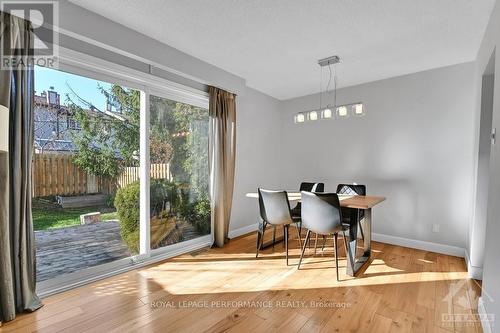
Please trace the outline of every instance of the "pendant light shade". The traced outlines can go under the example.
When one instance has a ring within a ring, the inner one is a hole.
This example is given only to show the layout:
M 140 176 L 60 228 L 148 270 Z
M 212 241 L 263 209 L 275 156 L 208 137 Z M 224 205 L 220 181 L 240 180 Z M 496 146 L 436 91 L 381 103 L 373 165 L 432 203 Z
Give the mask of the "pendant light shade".
M 332 118 L 333 114 L 332 115 L 332 111 L 329 107 L 325 108 L 322 112 L 322 117 L 323 119 L 327 119 Z
M 348 117 L 348 110 L 346 106 L 340 106 L 338 107 L 337 108 L 337 116 L 340 117 Z
M 364 110 L 363 105 L 362 103 L 358 103 L 353 105 L 353 114 L 357 116 L 361 116 L 364 115 Z
M 316 111 L 310 111 L 308 114 L 308 116 L 310 121 L 314 121 L 318 120 L 318 112 Z
M 294 120 L 295 123 L 304 123 L 305 121 L 305 117 L 304 113 L 299 113 L 295 115 Z

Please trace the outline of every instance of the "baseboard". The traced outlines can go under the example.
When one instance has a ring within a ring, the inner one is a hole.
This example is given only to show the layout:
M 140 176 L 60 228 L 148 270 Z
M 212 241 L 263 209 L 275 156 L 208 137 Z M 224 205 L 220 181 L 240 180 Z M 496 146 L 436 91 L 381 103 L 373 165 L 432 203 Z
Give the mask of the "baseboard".
M 412 248 L 454 256 L 461 257 L 465 257 L 465 251 L 463 248 L 441 244 L 418 240 L 411 239 L 388 235 L 383 234 L 373 233 L 372 235 L 372 239 L 379 242 Z
M 396 245 L 418 249 L 449 255 L 460 257 L 465 257 L 465 251 L 463 248 L 441 244 L 411 239 L 388 235 L 383 234 L 373 233 L 372 235 L 372 239 L 379 242 Z M 256 231 L 258 227 L 258 224 L 254 224 L 235 229 L 229 231 L 229 238 L 233 238 Z M 482 269 L 481 271 L 481 277 L 482 275 Z
M 465 252 L 465 258 L 467 266 L 468 276 L 471 278 L 478 280 L 482 280 L 483 272 L 483 271 L 482 267 L 473 266 L 471 263 L 469 254 L 468 253 L 466 249 Z
M 485 309 L 482 297 L 479 297 L 478 302 L 478 314 L 481 321 L 481 325 L 484 333 L 491 333 L 492 329 L 488 314 L 486 313 L 486 309 Z
M 258 228 L 258 224 L 253 224 L 251 225 L 246 226 L 236 229 L 230 230 L 228 234 L 228 236 L 230 239 L 234 238 L 256 231 Z

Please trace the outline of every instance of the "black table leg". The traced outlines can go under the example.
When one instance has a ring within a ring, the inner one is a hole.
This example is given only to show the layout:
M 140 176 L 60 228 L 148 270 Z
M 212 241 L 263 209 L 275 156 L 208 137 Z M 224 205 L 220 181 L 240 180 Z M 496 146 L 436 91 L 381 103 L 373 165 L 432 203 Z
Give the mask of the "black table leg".
M 371 209 L 365 209 L 365 215 L 363 221 L 352 221 L 350 226 L 347 258 L 347 275 L 354 276 L 359 270 L 369 259 L 371 255 L 371 222 L 372 214 Z M 364 239 L 364 252 L 362 256 L 356 259 L 357 236 L 358 234 L 358 223 L 364 223 L 363 229 Z

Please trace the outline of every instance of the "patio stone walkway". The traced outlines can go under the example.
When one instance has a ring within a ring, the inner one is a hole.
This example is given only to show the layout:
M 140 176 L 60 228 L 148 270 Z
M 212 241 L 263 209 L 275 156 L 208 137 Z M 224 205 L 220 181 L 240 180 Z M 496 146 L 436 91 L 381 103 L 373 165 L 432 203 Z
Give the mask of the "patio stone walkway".
M 129 257 L 130 254 L 126 246 L 121 239 L 118 220 L 85 225 L 63 228 L 40 231 L 35 231 L 36 247 L 37 273 L 37 281 L 42 281 L 65 274 L 77 271 L 86 268 L 110 262 L 119 259 Z

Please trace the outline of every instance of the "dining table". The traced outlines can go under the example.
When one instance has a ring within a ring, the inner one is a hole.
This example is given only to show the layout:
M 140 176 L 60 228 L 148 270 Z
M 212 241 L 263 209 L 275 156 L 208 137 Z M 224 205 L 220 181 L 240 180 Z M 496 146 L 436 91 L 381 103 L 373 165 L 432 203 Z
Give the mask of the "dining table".
M 372 208 L 387 199 L 383 196 L 363 195 L 338 194 L 340 207 L 364 210 L 365 214 L 363 219 L 354 221 L 350 220 L 348 248 L 347 259 L 347 266 L 346 273 L 350 276 L 355 276 L 367 261 L 368 263 L 372 253 L 371 249 L 372 227 Z M 356 253 L 358 238 L 358 229 L 360 226 L 363 234 L 363 254 L 357 258 Z M 287 191 L 288 200 L 291 202 L 301 202 L 301 193 L 294 191 Z M 257 192 L 251 192 L 246 194 L 246 197 L 256 199 L 260 198 Z M 265 244 L 269 246 L 274 244 Z

